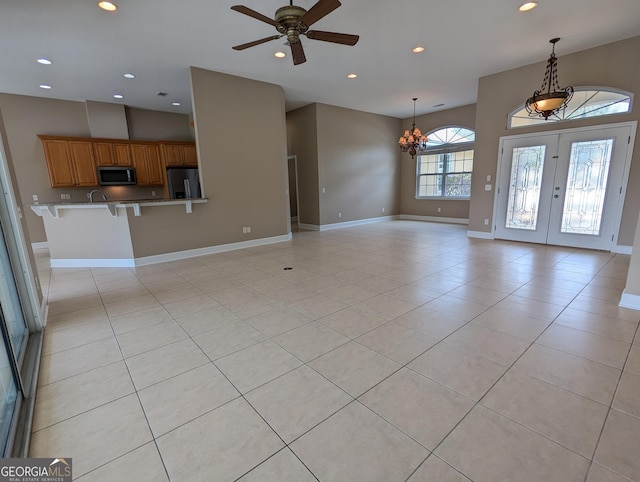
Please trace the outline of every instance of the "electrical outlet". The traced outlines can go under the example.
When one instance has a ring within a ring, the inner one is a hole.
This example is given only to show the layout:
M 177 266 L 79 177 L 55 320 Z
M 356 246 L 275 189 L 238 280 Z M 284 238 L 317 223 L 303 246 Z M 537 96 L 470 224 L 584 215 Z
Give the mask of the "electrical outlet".
M 385 208 L 383 206 L 382 210 L 383 214 L 385 212 Z
M 484 221 L 484 225 L 488 225 L 489 223 L 489 219 L 486 219 L 485 217 Z
M 439 206 L 437 209 L 438 214 L 439 213 L 441 212 L 441 208 Z
M 154 197 L 156 196 L 156 191 L 154 190 L 151 191 L 151 196 Z
M 492 185 L 490 184 L 485 184 L 485 191 L 491 191 L 492 189 Z
M 251 233 L 251 228 L 249 225 L 247 228 L 247 233 Z
M 342 213 L 340 211 L 338 214 L 339 219 L 340 218 L 342 217 Z
M 37 194 L 33 194 L 35 195 L 32 195 L 33 201 L 38 201 L 39 199 Z
M 61 199 L 64 200 L 69 200 L 71 199 L 71 195 L 67 193 L 63 193 L 62 195 L 61 193 Z

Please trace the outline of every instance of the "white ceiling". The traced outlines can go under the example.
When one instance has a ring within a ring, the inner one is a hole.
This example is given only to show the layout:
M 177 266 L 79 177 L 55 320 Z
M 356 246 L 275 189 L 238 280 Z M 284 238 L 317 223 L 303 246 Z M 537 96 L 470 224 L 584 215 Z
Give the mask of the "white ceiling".
M 89 100 L 119 103 L 141 108 L 190 113 L 189 65 L 282 85 L 285 93 L 287 111 L 316 101 L 405 119 L 412 115 L 412 97 L 418 97 L 417 114 L 475 103 L 479 77 L 548 59 L 550 49 L 549 38 L 562 37 L 557 47 L 560 82 L 562 86 L 562 55 L 640 35 L 640 0 L 539 0 L 539 7 L 527 13 L 518 12 L 519 0 L 342 0 L 342 6 L 313 25 L 312 29 L 359 34 L 359 44 L 351 47 L 302 38 L 308 62 L 293 67 L 290 52 L 285 60 L 273 57 L 274 51 L 288 49 L 281 38 L 243 51 L 233 51 L 232 46 L 276 34 L 274 27 L 231 10 L 230 6 L 238 3 L 271 17 L 287 0 L 114 0 L 120 8 L 113 14 L 98 9 L 94 0 L 3 0 L 0 6 L 0 92 L 79 101 Z M 542 82 L 543 71 L 522 90 L 523 101 Z M 295 4 L 309 9 L 316 0 L 295 0 Z M 49 67 L 35 63 L 40 56 L 54 61 Z M 412 54 L 411 49 L 418 44 L 427 48 L 423 54 Z M 126 71 L 137 75 L 132 81 L 122 76 Z M 41 83 L 54 86 L 49 92 L 39 88 Z M 345 77 L 352 71 L 359 75 L 354 81 Z M 182 101 L 182 107 L 171 107 L 171 101 Z M 119 101 L 111 97 L 117 92 L 125 96 Z M 159 91 L 170 94 L 166 97 L 156 96 Z

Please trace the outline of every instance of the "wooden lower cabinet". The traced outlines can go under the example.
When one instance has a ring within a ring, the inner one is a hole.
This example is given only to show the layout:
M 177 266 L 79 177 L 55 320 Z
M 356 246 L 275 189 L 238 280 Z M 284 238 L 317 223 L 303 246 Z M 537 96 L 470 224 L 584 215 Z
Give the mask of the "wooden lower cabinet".
M 138 185 L 164 185 L 164 175 L 159 146 L 156 144 L 131 144 L 131 149 L 134 167 L 136 168 L 137 182 Z

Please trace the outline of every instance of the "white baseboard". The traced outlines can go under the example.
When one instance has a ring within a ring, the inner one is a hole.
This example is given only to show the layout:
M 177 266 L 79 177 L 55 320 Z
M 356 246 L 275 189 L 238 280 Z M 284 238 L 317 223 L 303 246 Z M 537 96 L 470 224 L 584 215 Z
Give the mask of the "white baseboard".
M 44 241 L 46 242 L 37 242 L 31 243 L 32 248 L 33 250 L 40 249 L 48 249 L 48 242 Z
M 612 253 L 628 255 L 631 255 L 632 253 L 633 246 L 623 245 L 615 245 L 611 251 Z
M 631 294 L 623 291 L 619 304 L 620 308 L 621 307 L 637 310 L 640 310 L 640 295 Z
M 467 232 L 467 237 L 474 238 L 493 240 L 495 235 L 491 232 L 467 231 Z
M 206 255 L 265 245 L 288 241 L 292 239 L 292 233 L 285 235 L 258 239 L 208 247 L 169 253 L 138 258 L 136 257 L 134 266 L 141 266 L 196 257 Z
M 405 220 L 411 220 L 420 221 L 433 222 L 453 224 L 464 224 L 468 225 L 469 220 L 464 218 L 453 218 L 447 217 L 429 216 L 415 215 L 401 214 L 398 219 Z
M 298 228 L 308 230 L 316 231 L 320 231 L 320 226 L 316 225 L 302 223 L 298 223 Z
M 297 222 L 298 220 L 298 216 L 292 216 L 291 218 L 291 222 Z
M 319 226 L 319 230 L 323 231 L 342 228 L 351 227 L 369 224 L 394 220 L 398 219 L 398 215 L 394 215 L 390 216 L 384 216 L 373 218 L 362 219 L 322 225 Z
M 87 268 L 110 267 L 135 267 L 136 265 L 134 259 L 127 258 L 117 259 L 55 259 L 51 258 L 50 262 L 51 268 Z

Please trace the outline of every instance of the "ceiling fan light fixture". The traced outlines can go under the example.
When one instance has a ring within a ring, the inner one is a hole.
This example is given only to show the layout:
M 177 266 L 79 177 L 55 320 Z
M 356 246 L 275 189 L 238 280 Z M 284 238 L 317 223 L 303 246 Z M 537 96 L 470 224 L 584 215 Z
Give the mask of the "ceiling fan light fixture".
M 518 9 L 520 12 L 524 12 L 529 11 L 537 7 L 538 3 L 539 2 L 533 1 L 529 1 L 520 5 Z
M 99 1 L 97 4 L 100 8 L 106 11 L 111 12 L 115 12 L 118 8 L 116 4 L 112 2 L 108 1 Z
M 348 80 L 349 79 L 353 79 L 357 78 L 357 74 L 353 73 L 351 73 L 347 75 Z
M 565 108 L 573 95 L 574 89 L 570 86 L 563 88 L 559 88 L 557 69 L 557 58 L 555 54 L 555 44 L 561 39 L 555 38 L 550 40 L 552 46 L 552 52 L 548 60 L 544 79 L 540 90 L 536 90 L 531 97 L 529 97 L 525 103 L 525 109 L 530 117 L 542 117 L 546 120 L 552 115 Z
M 424 52 L 425 48 L 421 46 L 417 46 L 412 49 L 413 54 L 414 53 L 420 53 Z
M 423 135 L 419 128 L 416 127 L 415 118 L 415 107 L 417 98 L 413 98 L 414 107 L 413 120 L 411 130 L 405 130 L 404 134 L 400 138 L 398 142 L 402 152 L 410 152 L 412 160 L 418 151 L 422 151 L 426 149 L 428 140 L 427 136 Z
M 284 58 L 286 57 L 286 53 L 281 51 L 278 51 L 274 53 L 274 56 L 277 58 Z

